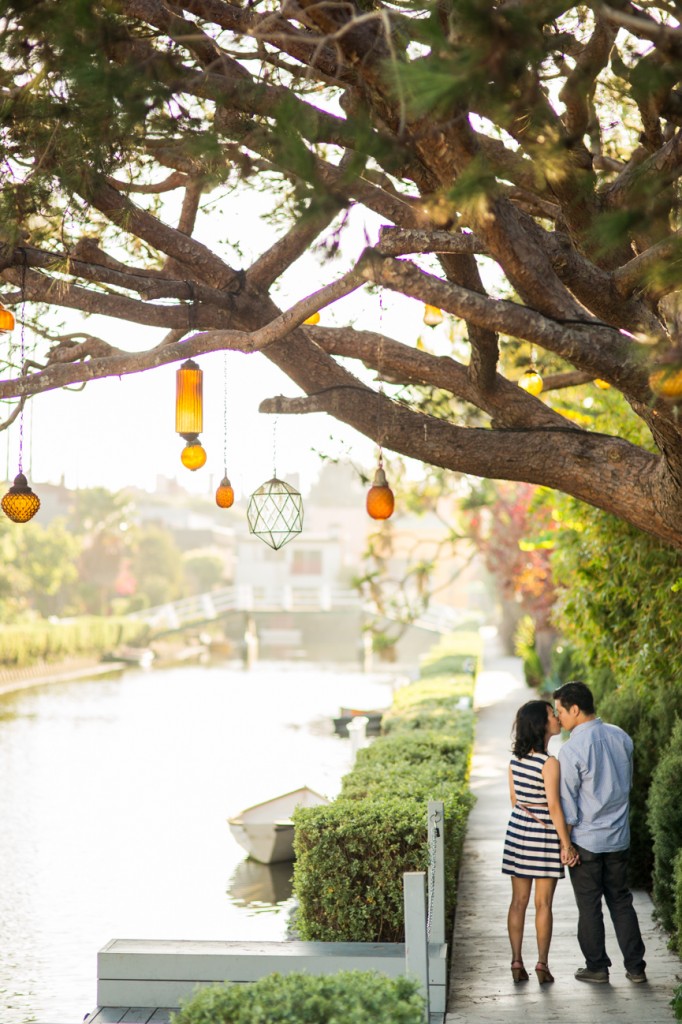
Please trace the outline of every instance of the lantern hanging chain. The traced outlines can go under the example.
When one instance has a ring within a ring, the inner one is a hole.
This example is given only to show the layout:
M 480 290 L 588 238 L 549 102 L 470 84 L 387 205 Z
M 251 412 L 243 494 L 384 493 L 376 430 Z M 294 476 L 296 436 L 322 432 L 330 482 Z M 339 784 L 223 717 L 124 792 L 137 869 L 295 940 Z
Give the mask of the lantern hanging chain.
M 227 353 L 223 352 L 223 360 L 224 410 L 223 435 L 224 476 L 227 477 L 227 409 L 228 405 L 227 398 L 227 382 L 228 378 L 227 371 Z
M 276 466 L 277 460 L 277 429 L 279 416 L 275 415 L 273 419 L 273 435 L 272 433 L 273 441 L 273 479 L 277 479 L 277 470 Z
M 383 468 L 383 454 L 382 450 L 383 440 L 383 427 L 382 420 L 384 391 L 383 384 L 384 339 L 383 327 L 384 311 L 384 292 L 381 288 L 379 295 L 379 334 L 380 332 L 378 359 L 379 389 L 379 405 L 377 421 L 377 427 L 379 454 L 378 465 L 380 469 Z
M 24 373 L 25 355 L 25 318 L 27 259 L 26 251 L 22 249 L 23 253 L 23 259 L 21 279 L 21 301 L 20 314 L 21 318 L 20 333 L 20 370 L 22 377 Z M 24 425 L 24 407 L 25 399 L 23 395 L 20 399 L 21 407 L 19 419 L 19 446 L 18 469 L 20 475 L 23 471 L 23 447 Z

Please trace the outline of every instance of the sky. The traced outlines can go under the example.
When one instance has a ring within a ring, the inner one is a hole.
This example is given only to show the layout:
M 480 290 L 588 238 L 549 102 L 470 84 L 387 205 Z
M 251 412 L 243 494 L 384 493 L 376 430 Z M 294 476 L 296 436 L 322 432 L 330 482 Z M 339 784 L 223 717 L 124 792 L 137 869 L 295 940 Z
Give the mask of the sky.
M 201 439 L 209 457 L 204 468 L 192 473 L 179 463 L 184 441 L 174 432 L 175 364 L 123 377 L 90 382 L 82 391 L 59 390 L 39 395 L 28 403 L 25 415 L 23 468 L 31 484 L 65 482 L 69 488 L 103 486 L 113 491 L 130 485 L 154 492 L 159 477 L 178 480 L 189 493 L 213 494 L 223 474 L 224 425 L 227 421 L 227 471 L 237 496 L 245 496 L 271 477 L 276 462 L 277 475 L 287 480 L 295 473 L 304 494 L 320 473 L 320 452 L 334 458 L 345 457 L 367 468 L 377 459 L 374 443 L 325 414 L 271 416 L 258 413 L 259 403 L 268 396 L 301 394 L 297 387 L 263 355 L 228 352 L 197 357 L 204 372 L 204 431 Z M 385 333 L 413 345 L 421 334 L 432 351 L 448 352 L 447 323 L 432 330 L 422 324 L 423 305 L 387 291 L 382 302 L 365 288 L 321 311 L 322 326 L 349 324 Z M 260 217 L 268 197 L 245 189 L 227 198 L 224 217 L 210 203 L 200 227 L 203 239 L 234 265 L 234 254 L 217 237 L 221 231 L 240 241 L 243 267 L 273 243 L 275 235 Z M 340 257 L 330 263 L 309 252 L 284 276 L 277 300 L 283 308 L 338 278 L 351 267 L 368 241 L 377 241 L 380 221 L 358 209 L 346 232 Z M 87 318 L 70 311 L 60 311 L 68 331 L 85 330 L 129 351 L 151 347 L 163 337 L 163 331 L 96 316 Z M 0 465 L 9 481 L 18 471 L 19 426 L 18 422 L 0 434 Z M 373 376 L 355 363 L 350 369 L 370 383 Z M 172 209 L 164 219 L 174 221 Z

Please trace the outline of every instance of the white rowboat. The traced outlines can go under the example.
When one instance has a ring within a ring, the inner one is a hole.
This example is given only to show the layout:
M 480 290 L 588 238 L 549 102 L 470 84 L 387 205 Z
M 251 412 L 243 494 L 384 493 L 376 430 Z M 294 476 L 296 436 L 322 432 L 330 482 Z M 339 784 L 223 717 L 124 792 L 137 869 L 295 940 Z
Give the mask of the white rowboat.
M 264 864 L 276 863 L 294 859 L 293 841 L 294 835 L 294 826 L 291 817 L 295 808 L 299 806 L 310 807 L 329 804 L 329 800 L 320 794 L 304 786 L 300 788 L 247 808 L 234 817 L 228 818 L 230 829 L 235 839 L 248 853 L 251 858 Z

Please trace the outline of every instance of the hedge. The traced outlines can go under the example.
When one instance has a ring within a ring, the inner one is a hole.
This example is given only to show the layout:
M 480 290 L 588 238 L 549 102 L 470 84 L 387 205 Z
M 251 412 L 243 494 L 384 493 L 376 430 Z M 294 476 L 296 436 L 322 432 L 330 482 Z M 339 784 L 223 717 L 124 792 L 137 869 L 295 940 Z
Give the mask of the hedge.
M 34 623 L 0 627 L 0 666 L 11 667 L 22 667 L 39 661 L 54 662 L 70 656 L 82 654 L 102 654 L 121 644 L 144 643 L 148 634 L 148 628 L 146 624 L 121 618 L 92 616 L 57 622 L 42 621 Z
M 675 876 L 675 862 L 682 848 L 682 803 L 679 790 L 682 777 L 682 719 L 677 719 L 670 741 L 663 751 L 653 775 L 648 802 L 648 820 L 653 842 L 654 865 L 653 876 L 653 897 L 657 914 L 664 928 L 669 932 L 675 930 L 677 880 Z
M 462 696 L 472 700 L 474 675 L 450 677 L 441 675 L 417 682 L 398 691 L 389 718 L 390 732 L 359 752 L 354 768 L 343 780 L 341 796 L 328 807 L 300 808 L 295 812 L 295 840 L 294 891 L 299 904 L 296 921 L 297 932 L 303 940 L 379 942 L 404 940 L 402 875 L 407 871 L 427 871 L 429 862 L 427 823 L 427 801 L 443 800 L 445 819 L 446 927 L 452 926 L 461 851 L 472 798 L 467 786 L 473 742 L 473 711 L 459 706 Z M 447 644 L 438 644 L 438 664 L 448 664 Z
M 682 847 L 678 852 L 674 864 L 675 894 L 675 919 L 676 941 L 676 947 L 678 955 L 682 958 Z
M 417 983 L 405 977 L 390 979 L 373 972 L 347 971 L 327 976 L 313 976 L 298 972 L 286 975 L 272 974 L 252 983 L 218 984 L 201 989 L 192 999 L 184 1003 L 178 1013 L 171 1016 L 172 1024 L 333 1024 L 422 1024 L 424 1017 L 424 998 L 419 994 Z

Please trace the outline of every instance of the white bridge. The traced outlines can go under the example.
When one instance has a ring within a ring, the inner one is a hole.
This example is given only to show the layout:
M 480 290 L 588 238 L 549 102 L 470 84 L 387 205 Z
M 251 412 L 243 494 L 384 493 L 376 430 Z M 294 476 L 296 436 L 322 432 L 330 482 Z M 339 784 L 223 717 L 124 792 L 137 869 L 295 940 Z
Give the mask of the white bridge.
M 406 615 L 398 609 L 381 612 L 373 605 L 366 602 L 356 590 L 328 585 L 241 585 L 231 586 L 130 613 L 127 618 L 147 623 L 156 632 L 174 631 L 189 626 L 210 622 L 231 613 L 280 612 L 314 612 L 355 611 L 377 618 L 404 621 Z M 439 633 L 451 632 L 461 620 L 461 611 L 443 605 L 432 605 L 409 624 Z

